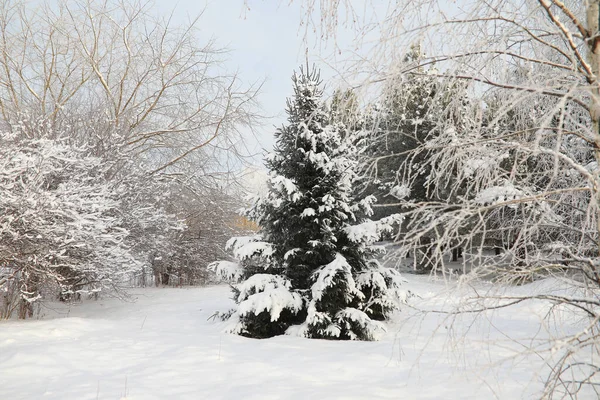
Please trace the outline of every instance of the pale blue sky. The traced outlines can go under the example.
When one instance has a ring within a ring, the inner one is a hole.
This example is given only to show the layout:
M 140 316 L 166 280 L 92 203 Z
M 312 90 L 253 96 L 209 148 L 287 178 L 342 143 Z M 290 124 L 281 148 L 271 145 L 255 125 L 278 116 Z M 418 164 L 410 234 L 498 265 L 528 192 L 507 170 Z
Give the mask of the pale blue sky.
M 192 18 L 203 12 L 198 25 L 201 30 L 202 39 L 207 39 L 214 36 L 219 47 L 227 47 L 230 51 L 227 69 L 232 72 L 238 71 L 242 80 L 246 83 L 265 81 L 260 94 L 259 101 L 265 114 L 271 116 L 266 122 L 264 127 L 259 128 L 261 144 L 268 148 L 272 146 L 272 132 L 276 128 L 272 125 L 280 125 L 284 120 L 285 97 L 289 95 L 291 90 L 290 77 L 293 71 L 304 58 L 302 34 L 299 29 L 300 19 L 299 7 L 289 7 L 286 3 L 279 5 L 279 0 L 263 1 L 251 1 L 251 10 L 244 10 L 244 0 L 180 0 L 176 1 L 156 0 L 156 6 L 163 11 L 167 12 L 174 9 L 174 23 Z
M 337 75 L 334 69 L 328 66 L 323 59 L 331 62 L 331 45 L 327 48 L 311 34 L 304 41 L 305 31 L 300 25 L 302 13 L 300 1 L 296 1 L 290 5 L 288 0 L 249 0 L 250 9 L 244 10 L 244 0 L 155 0 L 157 9 L 166 13 L 174 9 L 174 23 L 183 22 L 204 12 L 198 25 L 201 29 L 201 34 L 207 39 L 214 36 L 218 46 L 226 47 L 231 51 L 227 67 L 230 71 L 238 71 L 243 81 L 247 83 L 265 81 L 259 98 L 264 114 L 271 116 L 259 130 L 260 134 L 259 144 L 269 150 L 272 145 L 275 126 L 280 126 L 285 120 L 284 110 L 286 97 L 291 94 L 291 75 L 300 65 L 305 63 L 305 54 L 308 47 L 309 59 L 321 67 L 323 78 L 329 82 Z

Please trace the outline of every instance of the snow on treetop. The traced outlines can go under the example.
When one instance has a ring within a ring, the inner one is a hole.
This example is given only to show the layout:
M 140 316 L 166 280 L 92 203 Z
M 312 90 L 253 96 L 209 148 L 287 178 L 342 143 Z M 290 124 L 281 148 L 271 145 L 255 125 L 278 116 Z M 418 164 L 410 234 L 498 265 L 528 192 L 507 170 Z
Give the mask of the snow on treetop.
M 318 81 L 316 80 L 311 80 L 310 77 L 306 76 L 307 79 L 304 79 L 297 81 L 297 87 L 299 91 L 304 92 L 309 92 L 313 93 L 317 92 L 318 86 Z

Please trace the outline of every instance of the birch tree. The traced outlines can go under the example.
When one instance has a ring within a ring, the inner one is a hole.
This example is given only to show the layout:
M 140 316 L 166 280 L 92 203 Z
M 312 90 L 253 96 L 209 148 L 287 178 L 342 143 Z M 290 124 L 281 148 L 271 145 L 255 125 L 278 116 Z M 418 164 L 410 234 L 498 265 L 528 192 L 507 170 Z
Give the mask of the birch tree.
M 600 63 L 599 0 L 496 0 L 453 3 L 435 0 L 389 1 L 382 17 L 355 9 L 356 3 L 351 1 L 306 0 L 307 21 L 321 21 L 317 28 L 325 38 L 331 38 L 340 24 L 352 26 L 365 43 L 377 43 L 367 48 L 368 56 L 356 64 L 356 72 L 368 71 L 363 87 L 405 76 L 420 76 L 423 67 L 435 64 L 438 77 L 448 82 L 461 82 L 468 86 L 470 107 L 461 117 L 460 130 L 454 119 L 440 118 L 435 123 L 438 134 L 414 152 L 429 152 L 427 190 L 445 189 L 439 201 L 417 202 L 406 199 L 397 203 L 407 210 L 403 216 L 410 221 L 408 232 L 397 237 L 397 242 L 406 249 L 422 246 L 422 237 L 434 237 L 428 246 L 432 263 L 442 272 L 448 272 L 446 252 L 456 246 L 466 247 L 469 254 L 463 265 L 464 276 L 473 279 L 494 277 L 496 282 L 511 284 L 552 276 L 568 282 L 570 289 L 568 296 L 551 292 L 515 297 L 479 295 L 470 306 L 483 310 L 538 298 L 550 302 L 553 310 L 567 310 L 572 314 L 582 313 L 583 329 L 549 342 L 545 356 L 550 364 L 544 398 L 573 397 L 598 394 L 598 351 L 600 311 L 600 217 L 600 138 L 599 67 Z M 420 43 L 428 55 L 415 63 L 402 63 L 402 56 L 412 43 Z M 489 254 L 488 247 L 499 240 L 506 251 L 496 257 Z M 411 171 L 408 165 L 403 172 L 409 182 Z M 382 10 L 376 3 L 372 2 L 374 10 Z

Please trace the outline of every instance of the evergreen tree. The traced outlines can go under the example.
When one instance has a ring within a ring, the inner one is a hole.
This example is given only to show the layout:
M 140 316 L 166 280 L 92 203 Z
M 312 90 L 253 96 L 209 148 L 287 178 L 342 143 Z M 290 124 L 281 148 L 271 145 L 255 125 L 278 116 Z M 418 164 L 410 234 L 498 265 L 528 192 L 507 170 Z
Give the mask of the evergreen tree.
M 440 135 L 443 126 L 452 126 L 455 130 L 461 117 L 462 104 L 467 98 L 464 88 L 455 82 L 450 85 L 436 77 L 436 70 L 432 68 L 415 67 L 415 73 L 409 74 L 389 82 L 383 90 L 381 102 L 373 107 L 364 128 L 369 133 L 365 140 L 365 160 L 367 175 L 360 190 L 361 196 L 374 194 L 382 205 L 391 204 L 377 209 L 375 217 L 380 218 L 403 210 L 396 206 L 399 199 L 415 202 L 431 201 L 447 195 L 443 187 L 432 187 L 429 177 L 430 168 L 429 161 L 432 151 L 425 146 L 428 141 Z M 413 46 L 404 59 L 405 65 L 419 65 L 422 55 L 419 46 Z
M 384 319 L 398 304 L 403 295 L 400 289 L 401 280 L 397 272 L 383 267 L 374 260 L 369 246 L 389 224 L 366 221 L 357 226 L 354 211 L 369 204 L 351 205 L 353 160 L 345 155 L 349 151 L 348 142 L 343 139 L 344 126 L 340 123 L 333 123 L 323 102 L 318 71 L 302 70 L 293 76 L 294 96 L 287 103 L 288 124 L 277 131 L 274 151 L 267 161 L 270 172 L 268 195 L 256 203 L 249 213 L 261 226 L 260 238 L 232 239 L 229 246 L 240 263 L 219 263 L 212 266 L 220 274 L 246 280 L 234 288 L 238 309 L 232 317 L 235 324 L 231 331 L 253 337 L 268 337 L 287 332 L 315 338 L 371 340 L 384 327 L 375 320 Z

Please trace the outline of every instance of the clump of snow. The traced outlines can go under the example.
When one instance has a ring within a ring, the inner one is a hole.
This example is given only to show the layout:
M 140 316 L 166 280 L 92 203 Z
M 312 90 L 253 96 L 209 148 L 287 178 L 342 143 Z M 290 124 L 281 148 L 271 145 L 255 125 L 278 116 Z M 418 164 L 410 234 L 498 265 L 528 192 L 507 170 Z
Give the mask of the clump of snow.
M 478 193 L 474 200 L 477 203 L 482 205 L 495 204 L 507 201 L 518 199 L 523 197 L 524 193 L 520 190 L 516 188 L 510 183 L 507 182 L 504 186 L 495 186 L 485 189 Z
M 394 197 L 400 200 L 404 199 L 409 197 L 411 191 L 409 186 L 405 185 L 397 185 L 393 187 L 390 190 L 389 194 Z
M 244 324 L 239 319 L 249 314 L 257 315 L 265 311 L 269 312 L 272 321 L 277 321 L 282 311 L 286 308 L 294 313 L 299 312 L 303 306 L 303 301 L 302 297 L 299 293 L 292 291 L 290 282 L 284 277 L 280 275 L 264 274 L 255 274 L 236 286 L 238 293 L 237 300 L 239 304 L 236 313 L 232 314 L 230 327 L 226 330 L 232 333 L 241 333 L 244 328 Z
M 298 201 L 302 196 L 301 192 L 299 191 L 297 186 L 292 180 L 281 175 L 273 175 L 270 179 L 270 183 L 273 187 L 275 189 L 281 193 L 285 193 L 289 197 L 292 202 Z
M 254 294 L 279 288 L 284 288 L 289 290 L 291 287 L 291 283 L 284 277 L 280 275 L 264 274 L 255 274 L 235 287 L 239 291 L 238 298 L 239 301 L 244 301 Z
M 476 173 L 480 173 L 497 169 L 502 161 L 509 157 L 509 153 L 496 150 L 486 146 L 471 146 L 472 148 L 469 153 L 470 157 L 464 160 L 462 173 L 468 178 Z
M 305 218 L 309 217 L 314 216 L 316 215 L 316 211 L 312 208 L 306 208 L 301 214 L 300 216 L 301 218 Z
M 351 241 L 358 243 L 374 243 L 381 239 L 381 231 L 380 226 L 378 222 L 370 220 L 359 224 L 346 227 L 345 231 Z
M 334 197 L 329 194 L 327 194 L 321 198 L 322 203 L 323 204 L 319 206 L 318 211 L 319 213 L 323 213 L 334 209 L 336 205 L 336 201 Z
M 274 252 L 273 246 L 271 243 L 260 241 L 255 242 L 250 242 L 244 245 L 237 248 L 233 253 L 234 257 L 240 260 L 245 260 L 257 256 L 268 258 L 272 256 Z
M 248 314 L 252 314 L 257 315 L 264 311 L 270 312 L 271 317 L 271 321 L 277 321 L 281 313 L 284 309 L 288 309 L 297 312 L 301 310 L 303 303 L 302 297 L 297 292 L 292 292 L 288 289 L 283 287 L 279 287 L 255 294 L 248 297 L 248 299 L 240 303 L 237 312 L 240 316 L 244 316 Z
M 352 276 L 352 269 L 345 257 L 338 253 L 332 262 L 320 268 L 314 272 L 313 277 L 315 281 L 311 288 L 312 298 L 315 302 L 321 300 L 322 296 L 326 289 L 330 288 L 333 284 L 336 276 L 341 275 L 346 283 L 348 287 L 345 293 L 347 301 L 351 301 L 354 296 L 362 297 L 362 293 L 356 289 L 356 285 Z
M 233 237 L 231 238 L 227 241 L 225 246 L 226 250 L 230 251 L 234 251 L 239 247 L 251 242 L 257 241 L 261 240 L 259 236 L 239 236 L 237 237 Z
M 593 161 L 584 166 L 586 170 L 587 170 L 592 173 L 596 174 L 600 174 L 600 168 L 598 167 L 598 163 L 595 161 Z
M 368 220 L 358 224 L 349 226 L 344 229 L 350 240 L 356 243 L 362 243 L 367 245 L 371 245 L 376 242 L 379 241 L 384 233 L 392 232 L 395 226 L 402 222 L 404 217 L 400 214 L 393 214 L 376 221 Z
M 362 199 L 351 206 L 351 211 L 356 212 L 360 211 L 364 213 L 368 217 L 372 217 L 373 213 L 372 205 L 377 202 L 377 197 L 370 195 Z
M 403 285 L 406 281 L 397 270 L 383 267 L 377 260 L 371 260 L 371 267 L 357 275 L 356 280 L 356 286 L 361 290 L 369 289 L 371 296 L 363 300 L 365 304 L 363 309 L 366 311 L 370 310 L 373 306 L 379 306 L 385 309 L 398 309 L 401 305 L 406 303 L 411 293 L 404 289 Z

